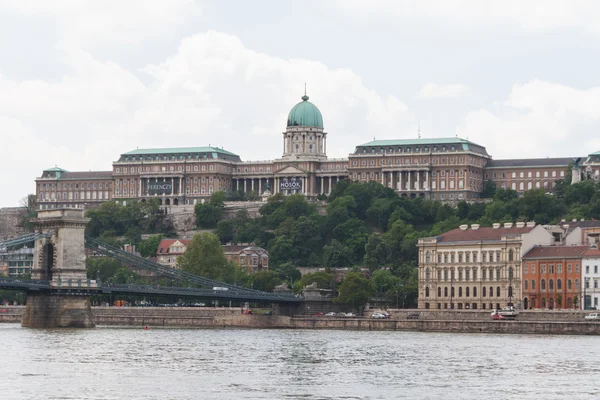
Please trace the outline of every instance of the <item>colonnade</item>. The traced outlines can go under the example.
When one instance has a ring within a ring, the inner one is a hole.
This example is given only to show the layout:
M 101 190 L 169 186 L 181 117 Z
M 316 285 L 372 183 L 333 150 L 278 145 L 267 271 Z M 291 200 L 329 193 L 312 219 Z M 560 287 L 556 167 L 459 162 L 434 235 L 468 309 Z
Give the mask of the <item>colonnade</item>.
M 347 178 L 347 176 L 334 175 L 330 176 L 292 176 L 264 177 L 232 178 L 232 189 L 236 191 L 241 190 L 246 193 L 254 191 L 262 195 L 266 189 L 266 183 L 269 182 L 269 189 L 272 194 L 282 192 L 286 194 L 301 194 L 310 196 L 320 194 L 325 194 L 329 195 L 337 183 L 342 180 Z M 299 187 L 295 189 L 293 184 L 287 189 L 282 187 L 282 182 L 299 182 Z
M 430 170 L 413 170 L 411 171 L 382 171 L 381 176 L 381 184 L 399 191 L 415 191 L 430 190 Z

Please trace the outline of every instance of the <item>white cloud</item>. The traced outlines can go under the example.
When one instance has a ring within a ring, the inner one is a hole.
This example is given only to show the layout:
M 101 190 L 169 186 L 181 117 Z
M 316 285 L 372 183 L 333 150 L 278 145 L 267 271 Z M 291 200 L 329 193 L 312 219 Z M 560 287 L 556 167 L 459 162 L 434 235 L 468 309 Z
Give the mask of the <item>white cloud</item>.
M 486 146 L 489 152 L 496 158 L 558 157 L 584 156 L 597 150 L 600 145 L 598 138 L 598 127 L 600 123 L 600 88 L 591 88 L 583 91 L 558 84 L 535 80 L 524 84 L 514 86 L 506 101 L 491 111 L 486 109 L 471 112 L 467 114 L 462 125 L 458 129 L 459 136 L 468 138 Z
M 10 178 L 10 185 L 18 195 L 11 192 L 0 192 L 0 205 L 14 204 L 34 188 L 33 181 L 43 170 L 56 164 L 68 170 L 108 170 L 120 154 L 135 148 L 218 145 L 239 154 L 245 160 L 272 159 L 282 155 L 282 138 L 288 111 L 301 99 L 306 81 L 310 98 L 322 111 L 326 129 L 329 133 L 327 150 L 330 157 L 346 157 L 355 145 L 371 140 L 374 135 L 379 139 L 401 137 L 414 132 L 414 119 L 405 104 L 394 96 L 378 94 L 364 85 L 359 76 L 347 69 L 332 69 L 319 62 L 274 57 L 248 49 L 234 36 L 213 32 L 185 38 L 175 53 L 161 64 L 148 66 L 141 71 L 149 76 L 149 80 L 142 81 L 129 71 L 112 62 L 100 62 L 88 54 L 70 46 L 63 47 L 64 61 L 72 71 L 57 81 L 26 80 L 16 81 L 0 78 L 0 135 L 2 147 L 0 151 L 0 168 L 6 171 L 19 164 L 19 172 Z M 16 153 L 24 155 L 25 159 L 15 158 Z M 8 143 L 9 137 L 17 139 Z
M 457 84 L 452 84 L 440 85 L 431 82 L 424 85 L 419 92 L 418 97 L 422 98 L 435 99 L 458 99 L 468 91 L 468 89 L 465 85 Z
M 543 30 L 557 28 L 580 28 L 596 34 L 600 33 L 600 3 L 593 0 L 532 0 L 528 1 L 516 0 L 492 1 L 468 0 L 407 0 L 403 1 L 389 0 L 371 0 L 367 2 L 360 0 L 339 0 L 337 4 L 340 9 L 349 11 L 357 18 L 383 17 L 388 18 L 406 18 L 421 17 L 441 19 L 447 22 L 481 24 L 513 22 L 528 30 Z
M 180 0 L 174 1 L 152 0 L 52 0 L 8 0 L 0 3 L 0 10 L 4 8 L 18 11 L 26 15 L 35 15 L 48 17 L 55 22 L 63 39 L 71 43 L 94 42 L 122 42 L 137 43 L 148 37 L 158 37 L 169 34 L 175 27 L 186 22 L 189 18 L 201 14 L 200 2 L 195 0 Z

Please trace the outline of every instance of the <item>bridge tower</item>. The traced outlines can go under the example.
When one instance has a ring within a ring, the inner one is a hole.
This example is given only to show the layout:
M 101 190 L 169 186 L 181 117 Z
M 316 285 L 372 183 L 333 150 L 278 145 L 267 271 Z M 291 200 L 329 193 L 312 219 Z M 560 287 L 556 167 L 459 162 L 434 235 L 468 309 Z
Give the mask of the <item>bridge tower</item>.
M 81 289 L 90 287 L 91 283 L 87 278 L 86 271 L 84 245 L 84 229 L 90 218 L 84 218 L 84 209 L 60 208 L 62 209 L 38 210 L 38 217 L 34 221 L 37 230 L 43 233 L 52 232 L 52 236 L 35 241 L 34 259 L 32 273 L 32 280 L 47 280 L 53 290 L 46 292 L 39 292 L 29 291 L 27 299 L 26 309 L 22 321 L 22 327 L 41 328 L 70 327 L 77 328 L 94 328 L 94 321 L 89 296 L 81 293 Z

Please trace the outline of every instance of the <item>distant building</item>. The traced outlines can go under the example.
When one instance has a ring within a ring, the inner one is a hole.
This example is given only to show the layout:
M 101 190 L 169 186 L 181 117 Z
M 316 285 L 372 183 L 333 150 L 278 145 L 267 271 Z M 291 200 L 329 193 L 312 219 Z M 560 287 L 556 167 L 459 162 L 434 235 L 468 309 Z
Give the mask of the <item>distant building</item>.
M 156 257 L 158 263 L 174 268 L 178 267 L 177 266 L 177 258 L 185 253 L 189 244 L 190 244 L 191 240 L 179 239 L 162 239 L 158 247 Z
M 589 248 L 585 251 L 582 257 L 582 283 L 583 287 L 581 289 L 584 294 L 584 301 L 581 305 L 582 309 L 585 305 L 586 310 L 594 306 L 597 311 L 600 307 L 600 250 L 596 247 Z
M 222 246 L 224 250 L 227 260 L 239 264 L 249 275 L 257 272 L 268 270 L 269 266 L 269 252 L 263 248 L 255 246 L 252 244 L 227 244 Z
M 7 277 L 17 277 L 29 274 L 31 274 L 31 270 L 33 265 L 33 259 L 34 249 L 25 247 L 17 250 L 10 250 L 5 253 L 0 253 L 0 273 L 4 273 Z
M 376 181 L 392 189 L 400 196 L 428 198 L 451 202 L 479 198 L 486 180 L 492 180 L 500 188 L 513 189 L 520 193 L 538 188 L 551 193 L 556 182 L 565 177 L 569 166 L 575 161 L 583 168 L 582 173 L 589 179 L 600 179 L 600 152 L 592 153 L 580 164 L 581 157 L 493 160 L 483 145 L 457 137 L 374 140 L 357 146 L 347 158 L 332 159 L 327 156 L 327 134 L 320 110 L 304 95 L 288 114 L 285 130 L 282 134 L 282 152 L 280 157 L 264 161 L 243 161 L 240 156 L 222 148 L 213 146 L 195 147 L 139 149 L 123 152 L 113 163 L 111 171 L 70 172 L 57 167 L 46 169 L 36 181 L 36 195 L 42 208 L 68 207 L 88 207 L 109 200 L 121 201 L 157 199 L 161 205 L 170 206 L 193 204 L 208 198 L 216 191 L 240 191 L 268 196 L 275 193 L 302 194 L 312 199 L 321 194 L 330 194 L 337 183 L 345 179 L 362 182 Z
M 418 307 L 425 309 L 431 308 L 444 309 L 454 308 L 461 309 L 494 309 L 513 304 L 520 308 L 521 290 L 521 255 L 536 244 L 552 245 L 554 237 L 541 225 L 536 226 L 534 222 L 519 222 L 502 224 L 496 223 L 491 227 L 481 227 L 477 224 L 462 225 L 458 228 L 434 237 L 422 238 L 418 241 L 419 280 Z
M 535 246 L 522 257 L 522 281 L 523 309 L 566 309 L 579 308 L 583 297 L 581 282 L 582 275 L 581 270 L 583 254 L 588 250 L 589 246 Z
M 251 274 L 268 269 L 269 265 L 269 256 L 268 251 L 260 247 L 255 246 L 252 244 L 244 243 L 246 244 L 227 244 L 222 246 L 226 259 L 235 262 L 245 269 L 247 273 Z M 191 241 L 183 239 L 162 239 L 158 247 L 156 257 L 158 263 L 174 268 L 177 268 L 177 258 L 185 253 Z

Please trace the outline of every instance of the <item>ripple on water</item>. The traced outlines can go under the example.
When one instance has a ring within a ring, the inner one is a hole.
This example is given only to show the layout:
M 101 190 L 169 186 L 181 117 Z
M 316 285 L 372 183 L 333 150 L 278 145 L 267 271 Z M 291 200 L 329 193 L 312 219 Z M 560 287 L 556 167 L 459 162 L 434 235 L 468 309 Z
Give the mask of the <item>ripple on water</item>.
M 598 399 L 598 387 L 593 383 L 600 374 L 600 338 L 583 336 L 538 336 L 451 334 L 408 332 L 299 331 L 281 330 L 153 330 L 100 328 L 92 330 L 28 330 L 14 324 L 0 324 L 0 342 L 3 348 L 0 376 L 10 378 L 0 380 L 2 398 L 14 400 L 35 398 L 58 399 L 241 399 L 441 399 L 482 398 L 489 399 Z

